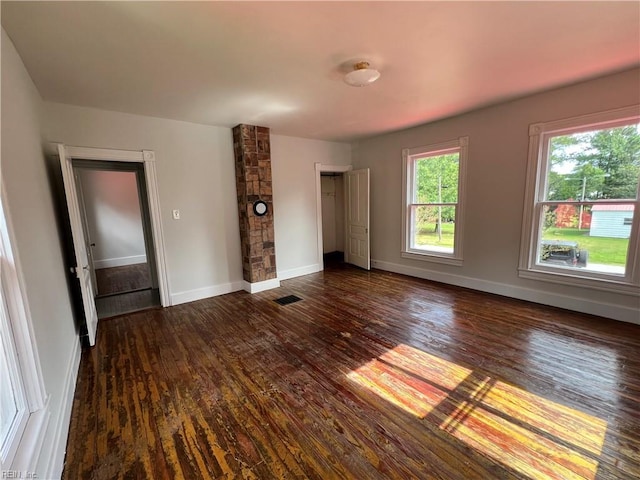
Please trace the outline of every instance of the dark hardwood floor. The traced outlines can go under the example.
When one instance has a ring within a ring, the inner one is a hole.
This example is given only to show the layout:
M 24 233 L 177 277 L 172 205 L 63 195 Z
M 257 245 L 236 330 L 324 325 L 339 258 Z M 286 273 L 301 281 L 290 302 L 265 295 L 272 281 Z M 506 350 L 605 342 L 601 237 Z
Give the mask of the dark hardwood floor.
M 96 269 L 97 296 L 95 300 L 98 318 L 103 319 L 160 306 L 159 288 L 152 288 L 151 273 L 147 263 L 122 266 L 100 269 Z
M 627 479 L 640 478 L 640 327 L 378 271 L 368 272 L 342 265 L 284 282 L 281 288 L 253 295 L 239 292 L 166 309 L 151 310 L 100 322 L 96 347 L 84 350 L 72 414 L 64 478 L 204 479 L 512 479 Z M 272 300 L 293 294 L 304 300 L 282 307 Z

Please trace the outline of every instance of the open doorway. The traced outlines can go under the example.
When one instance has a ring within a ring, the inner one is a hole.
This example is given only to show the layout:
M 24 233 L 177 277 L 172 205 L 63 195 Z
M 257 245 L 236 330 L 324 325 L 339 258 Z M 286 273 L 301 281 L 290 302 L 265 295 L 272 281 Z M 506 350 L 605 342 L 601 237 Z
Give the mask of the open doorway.
M 147 196 L 143 164 L 130 162 L 103 162 L 74 159 L 72 163 L 88 259 L 98 319 L 102 319 L 148 308 L 160 306 L 157 272 L 152 244 L 150 214 L 146 200 Z
M 344 184 L 344 174 L 336 172 L 321 172 L 321 199 L 322 221 L 323 262 L 325 267 L 332 265 L 337 265 L 344 262 L 345 228 L 345 207 Z
M 60 187 L 60 199 L 61 219 L 64 223 L 63 230 L 65 236 L 66 254 L 74 295 L 74 305 L 77 316 L 81 340 L 90 346 L 95 346 L 98 323 L 94 285 L 96 281 L 93 276 L 94 270 L 89 257 L 91 243 L 88 239 L 85 216 L 81 208 L 76 177 L 76 167 L 92 166 L 97 169 L 135 171 L 145 239 L 145 252 L 151 274 L 152 290 L 158 289 L 160 304 L 164 307 L 171 305 L 169 289 L 162 223 L 154 152 L 149 150 L 122 150 L 67 146 L 63 144 L 52 144 L 57 151 L 57 158 L 60 168 L 52 168 L 53 179 Z M 138 310 L 141 305 L 122 302 L 119 312 Z M 55 181 L 59 177 L 60 182 Z
M 318 237 L 317 241 L 319 270 L 324 270 L 324 253 L 339 252 L 341 246 L 344 255 L 343 261 L 367 270 L 370 270 L 370 215 L 370 174 L 369 169 L 353 170 L 352 166 L 332 165 L 324 165 L 316 162 L 315 166 L 316 180 L 316 212 Z M 334 194 L 333 207 L 341 209 L 342 219 L 339 225 L 332 220 L 336 215 L 327 214 L 324 209 L 331 208 L 332 201 L 329 189 L 338 187 L 342 182 L 342 206 L 338 205 L 335 198 L 339 193 Z M 331 244 L 325 248 L 325 236 L 331 241 L 333 228 L 336 232 L 335 247 Z M 333 187 L 328 177 L 341 178 L 341 181 L 335 179 Z M 325 186 L 325 195 L 323 195 L 323 182 Z M 323 209 L 323 201 L 328 204 Z M 337 238 L 339 233 L 343 243 Z

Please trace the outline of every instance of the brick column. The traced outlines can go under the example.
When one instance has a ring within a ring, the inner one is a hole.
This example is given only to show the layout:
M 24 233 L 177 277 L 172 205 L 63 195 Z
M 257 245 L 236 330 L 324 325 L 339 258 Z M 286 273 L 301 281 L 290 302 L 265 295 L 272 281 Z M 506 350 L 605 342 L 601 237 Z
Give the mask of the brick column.
M 268 128 L 241 124 L 233 128 L 236 181 L 244 281 L 251 284 L 276 278 L 272 188 L 270 145 L 270 133 Z M 262 216 L 255 215 L 253 208 L 254 204 L 258 199 L 267 203 L 267 213 Z M 254 290 L 249 287 L 249 292 L 259 291 L 265 288 Z M 267 288 L 278 286 L 277 284 Z

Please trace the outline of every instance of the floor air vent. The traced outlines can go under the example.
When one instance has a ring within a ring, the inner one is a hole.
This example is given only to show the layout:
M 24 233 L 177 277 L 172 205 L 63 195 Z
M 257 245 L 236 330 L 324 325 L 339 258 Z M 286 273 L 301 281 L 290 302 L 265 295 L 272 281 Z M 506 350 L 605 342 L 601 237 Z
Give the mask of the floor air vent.
M 281 305 L 287 305 L 302 300 L 301 298 L 294 295 L 290 295 L 288 296 L 283 297 L 273 300 L 277 303 Z

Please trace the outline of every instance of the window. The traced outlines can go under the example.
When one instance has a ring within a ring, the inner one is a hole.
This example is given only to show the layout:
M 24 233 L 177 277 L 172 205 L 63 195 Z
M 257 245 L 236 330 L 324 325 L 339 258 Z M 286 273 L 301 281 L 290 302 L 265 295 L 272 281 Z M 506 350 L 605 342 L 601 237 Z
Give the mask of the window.
M 19 475 L 25 475 L 32 470 L 39 455 L 48 418 L 47 398 L 38 358 L 31 332 L 30 317 L 23 297 L 19 269 L 14 256 L 10 232 L 10 222 L 5 210 L 4 188 L 0 188 L 0 299 L 0 471 Z
M 468 137 L 462 137 L 456 140 L 439 144 L 403 150 L 403 226 L 403 240 L 402 257 L 413 258 L 457 265 L 462 265 L 462 229 L 464 181 L 464 175 L 467 153 Z
M 635 106 L 607 112 L 559 121 L 532 125 L 530 129 L 530 139 L 527 202 L 525 207 L 520 265 L 520 276 L 633 294 L 638 294 L 638 272 L 634 271 L 638 254 L 638 189 L 640 177 L 640 108 Z
M 29 413 L 26 398 L 26 392 L 22 380 L 13 335 L 11 330 L 3 292 L 0 288 L 1 303 L 0 308 L 0 410 L 0 464 L 3 470 L 11 464 L 21 437 L 24 432 Z

